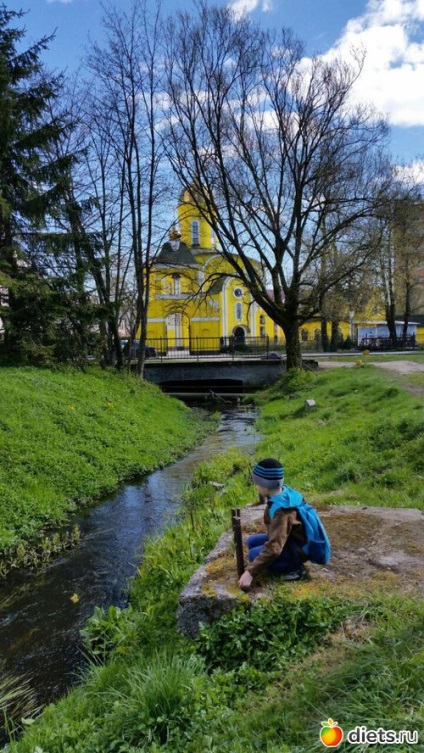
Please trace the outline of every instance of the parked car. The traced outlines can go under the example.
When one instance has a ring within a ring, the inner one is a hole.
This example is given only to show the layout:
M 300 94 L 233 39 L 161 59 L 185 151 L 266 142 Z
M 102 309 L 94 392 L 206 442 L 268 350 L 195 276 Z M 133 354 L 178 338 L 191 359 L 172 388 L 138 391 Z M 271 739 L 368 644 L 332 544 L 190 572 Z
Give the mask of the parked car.
M 140 341 L 136 340 L 131 343 L 128 339 L 123 339 L 125 340 L 121 340 L 121 346 L 123 350 L 124 356 L 131 359 L 137 359 L 138 355 Z M 145 345 L 145 359 L 156 357 L 156 349 L 152 346 Z

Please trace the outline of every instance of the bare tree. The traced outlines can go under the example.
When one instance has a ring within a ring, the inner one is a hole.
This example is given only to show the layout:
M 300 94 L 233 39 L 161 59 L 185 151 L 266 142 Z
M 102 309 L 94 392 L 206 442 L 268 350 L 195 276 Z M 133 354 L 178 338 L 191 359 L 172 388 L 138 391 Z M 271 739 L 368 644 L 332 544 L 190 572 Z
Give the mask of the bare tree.
M 423 201 L 421 197 L 421 185 L 396 181 L 392 191 L 381 211 L 379 219 L 381 238 L 376 267 L 377 275 L 377 285 L 381 292 L 384 303 L 386 320 L 392 345 L 398 347 L 399 337 L 396 324 L 397 317 L 401 317 L 403 322 L 401 338 L 402 343 L 406 341 L 408 326 L 412 315 L 421 313 L 424 307 L 424 282 L 420 272 L 424 264 L 424 240 Z
M 107 161 L 113 165 L 114 174 L 113 185 L 108 184 L 100 190 L 103 197 L 107 188 L 113 192 L 119 206 L 118 242 L 121 262 L 130 265 L 134 277 L 137 293 L 133 337 L 141 329 L 141 336 L 137 369 L 143 374 L 147 323 L 147 315 L 150 293 L 150 269 L 163 232 L 166 186 L 162 173 L 163 147 L 159 134 L 162 116 L 163 88 L 161 81 L 163 66 L 160 46 L 162 38 L 159 7 L 152 13 L 148 11 L 146 0 L 135 0 L 128 12 L 107 8 L 103 22 L 107 37 L 105 46 L 94 44 L 89 59 L 89 69 L 94 76 L 92 97 L 98 131 L 98 146 L 103 152 L 107 149 Z M 115 294 L 119 298 L 124 289 L 116 289 Z M 101 173 L 100 181 L 108 179 Z M 99 158 L 97 164 L 103 164 Z
M 385 188 L 385 159 L 382 151 L 387 128 L 366 105 L 353 106 L 350 94 L 363 66 L 360 54 L 349 65 L 338 59 L 326 60 L 320 57 L 305 61 L 301 44 L 286 30 L 278 36 L 262 30 L 246 17 L 236 18 L 230 9 L 209 7 L 200 3 L 197 18 L 181 13 L 168 30 L 167 47 L 168 92 L 171 103 L 166 145 L 174 170 L 182 185 L 195 185 L 192 194 L 199 211 L 210 221 L 220 243 L 220 251 L 249 290 L 253 298 L 283 330 L 286 340 L 288 368 L 301 366 L 299 327 L 318 312 L 323 295 L 364 265 L 370 254 L 368 223 Z M 333 243 L 337 242 L 337 261 L 332 256 Z M 326 275 L 319 274 L 324 263 Z
M 408 327 L 412 315 L 420 313 L 423 309 L 423 281 L 420 271 L 424 263 L 424 238 L 423 201 L 415 195 L 415 199 L 404 200 L 398 203 L 395 210 L 395 278 L 397 282 L 397 310 L 402 316 L 403 323 L 402 334 L 402 343 L 406 342 Z

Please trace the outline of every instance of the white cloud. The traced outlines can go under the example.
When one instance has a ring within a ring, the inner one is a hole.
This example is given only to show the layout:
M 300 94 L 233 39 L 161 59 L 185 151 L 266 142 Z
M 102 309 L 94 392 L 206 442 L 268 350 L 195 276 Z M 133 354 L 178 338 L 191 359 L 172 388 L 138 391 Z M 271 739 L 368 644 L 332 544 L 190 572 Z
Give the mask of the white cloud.
M 396 169 L 396 174 L 398 178 L 402 182 L 407 185 L 411 185 L 424 184 L 424 160 L 417 160 L 406 166 L 398 166 Z
M 398 126 L 424 126 L 424 0 L 368 0 L 364 14 L 348 22 L 340 38 L 326 56 L 338 53 L 348 58 L 353 47 L 366 49 L 366 58 L 363 72 L 357 83 L 355 93 L 359 101 L 371 101 L 377 109 L 388 117 L 390 124 Z
M 236 17 L 239 18 L 245 14 L 253 11 L 258 8 L 264 12 L 272 11 L 272 4 L 271 0 L 233 0 L 233 2 L 229 3 L 229 6 L 233 11 Z

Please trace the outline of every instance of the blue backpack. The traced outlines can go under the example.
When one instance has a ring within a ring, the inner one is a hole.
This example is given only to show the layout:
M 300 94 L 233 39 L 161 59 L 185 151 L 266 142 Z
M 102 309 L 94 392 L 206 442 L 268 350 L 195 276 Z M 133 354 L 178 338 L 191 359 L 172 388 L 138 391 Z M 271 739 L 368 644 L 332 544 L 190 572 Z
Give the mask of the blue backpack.
M 296 510 L 303 525 L 307 540 L 306 544 L 300 547 L 309 560 L 313 563 L 324 565 L 328 563 L 331 555 L 331 547 L 329 539 L 324 527 L 315 508 L 310 505 L 303 500 Z

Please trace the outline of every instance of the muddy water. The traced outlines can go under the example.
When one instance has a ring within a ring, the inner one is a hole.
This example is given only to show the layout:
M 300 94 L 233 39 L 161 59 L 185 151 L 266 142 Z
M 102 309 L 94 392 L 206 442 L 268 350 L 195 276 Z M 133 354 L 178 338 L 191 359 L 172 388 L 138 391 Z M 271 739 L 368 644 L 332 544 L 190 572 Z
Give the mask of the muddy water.
M 222 413 L 218 430 L 181 460 L 170 466 L 151 474 L 138 483 L 127 485 L 92 509 L 76 518 L 82 533 L 81 542 L 76 548 L 63 554 L 40 574 L 22 573 L 10 578 L 0 589 L 0 674 L 25 676 L 29 679 L 39 704 L 45 704 L 58 698 L 78 680 L 78 673 L 84 661 L 79 632 L 96 605 L 125 605 L 128 579 L 134 575 L 143 553 L 143 543 L 151 534 L 160 532 L 166 523 L 175 518 L 181 490 L 188 484 L 197 464 L 234 446 L 248 452 L 252 451 L 257 439 L 253 427 L 255 412 L 248 408 L 230 408 Z M 75 595 L 79 597 L 75 604 L 70 598 Z

